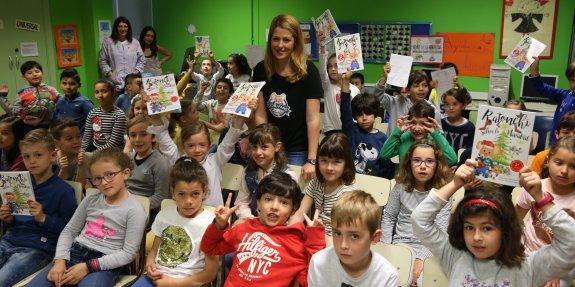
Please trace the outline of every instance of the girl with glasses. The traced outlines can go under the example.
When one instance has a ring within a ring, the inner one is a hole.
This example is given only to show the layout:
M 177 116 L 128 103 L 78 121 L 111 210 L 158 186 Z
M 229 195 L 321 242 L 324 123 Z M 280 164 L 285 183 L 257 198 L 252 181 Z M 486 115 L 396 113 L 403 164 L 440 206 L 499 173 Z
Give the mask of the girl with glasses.
M 413 233 L 410 219 L 412 212 L 427 196 L 431 189 L 443 187 L 450 178 L 450 170 L 442 151 L 435 143 L 429 140 L 424 139 L 413 144 L 408 150 L 404 160 L 400 165 L 399 173 L 396 177 L 396 184 L 390 194 L 389 199 L 384 211 L 382 221 L 382 242 L 396 244 L 400 243 L 412 248 L 415 257 L 415 261 L 411 278 L 411 285 L 415 286 L 423 268 L 423 263 L 426 258 L 432 256 L 429 250 L 424 247 Z M 439 213 L 435 221 L 442 230 L 446 230 L 448 223 L 451 207 L 449 202 Z

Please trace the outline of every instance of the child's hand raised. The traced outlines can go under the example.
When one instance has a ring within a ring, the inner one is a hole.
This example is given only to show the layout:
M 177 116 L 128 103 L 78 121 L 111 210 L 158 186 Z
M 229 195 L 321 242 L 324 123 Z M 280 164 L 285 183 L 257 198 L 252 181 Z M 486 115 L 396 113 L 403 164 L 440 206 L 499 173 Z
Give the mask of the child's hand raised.
M 352 73 L 349 69 L 346 72 L 341 74 L 340 81 L 340 87 L 342 92 L 350 93 L 350 80 Z
M 209 59 L 213 61 L 214 61 L 214 55 L 212 51 L 209 51 L 208 54 Z
M 194 55 L 193 57 L 190 53 L 186 59 L 187 64 L 189 69 L 193 69 L 194 66 L 196 61 L 196 56 Z
M 391 71 L 391 66 L 389 62 L 385 64 L 383 68 L 383 75 L 387 80 L 387 78 Z
M 324 32 L 325 31 L 318 31 L 316 35 L 317 35 L 317 39 L 319 46 L 323 47 L 322 43 L 325 41 L 326 36 Z
M 454 183 L 457 188 L 460 188 L 466 184 L 472 182 L 475 178 L 475 168 L 477 164 L 476 160 L 468 159 L 465 163 L 459 166 L 454 175 L 453 180 Z
M 220 230 L 224 230 L 228 225 L 229 219 L 231 216 L 239 206 L 239 205 L 230 208 L 232 198 L 232 194 L 230 193 L 227 198 L 225 205 L 217 207 L 215 211 L 215 223 L 216 227 Z
M 542 188 L 541 179 L 538 173 L 534 172 L 529 167 L 524 167 L 520 172 L 519 181 L 520 185 L 531 195 L 536 202 L 538 202 L 543 198 L 542 192 Z
M 305 219 L 307 227 L 317 227 L 324 226 L 324 225 L 321 219 L 319 219 L 319 211 L 317 208 L 314 213 L 314 215 L 313 220 L 308 217 L 305 213 L 303 215 Z
M 407 115 L 403 115 L 405 116 L 400 117 L 396 122 L 397 127 L 403 132 L 411 128 L 412 124 L 411 120 L 408 118 L 411 116 Z
M 539 57 L 533 57 L 533 62 L 530 67 L 530 76 L 534 77 L 539 75 Z

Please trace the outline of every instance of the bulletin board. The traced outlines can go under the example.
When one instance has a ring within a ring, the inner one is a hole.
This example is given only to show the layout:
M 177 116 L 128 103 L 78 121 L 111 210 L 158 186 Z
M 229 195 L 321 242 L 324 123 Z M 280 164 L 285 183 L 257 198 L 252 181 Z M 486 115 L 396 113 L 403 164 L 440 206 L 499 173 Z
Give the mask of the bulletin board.
M 490 71 L 490 66 L 493 61 L 495 33 L 437 33 L 438 36 L 444 36 L 443 62 L 451 62 L 457 65 L 460 75 L 467 76 L 489 77 Z

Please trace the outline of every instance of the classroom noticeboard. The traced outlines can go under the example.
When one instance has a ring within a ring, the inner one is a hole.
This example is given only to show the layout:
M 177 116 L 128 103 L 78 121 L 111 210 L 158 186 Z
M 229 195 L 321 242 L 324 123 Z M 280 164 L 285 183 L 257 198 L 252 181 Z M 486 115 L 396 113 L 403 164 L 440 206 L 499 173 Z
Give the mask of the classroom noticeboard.
M 443 62 L 451 62 L 457 65 L 460 75 L 467 76 L 471 76 L 488 77 L 490 73 L 490 66 L 493 61 L 495 34 L 491 33 L 437 33 L 444 38 Z

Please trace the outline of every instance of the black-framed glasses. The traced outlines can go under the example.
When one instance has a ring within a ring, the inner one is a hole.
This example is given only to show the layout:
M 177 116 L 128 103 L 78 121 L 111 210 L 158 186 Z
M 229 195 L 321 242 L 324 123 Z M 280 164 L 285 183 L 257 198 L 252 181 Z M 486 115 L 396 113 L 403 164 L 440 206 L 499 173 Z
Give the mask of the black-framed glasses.
M 89 178 L 88 179 L 93 186 L 98 186 L 102 184 L 102 180 L 104 180 L 108 183 L 109 183 L 114 179 L 116 175 L 123 171 L 124 170 L 118 170 L 120 171 L 112 172 L 108 172 L 103 175 L 105 176 L 101 176 Z
M 426 163 L 424 164 L 428 167 L 433 167 L 436 165 L 437 161 L 434 159 L 426 159 L 424 160 L 420 158 L 413 158 L 412 157 L 411 162 L 414 167 L 418 167 L 422 165 L 420 164 Z

